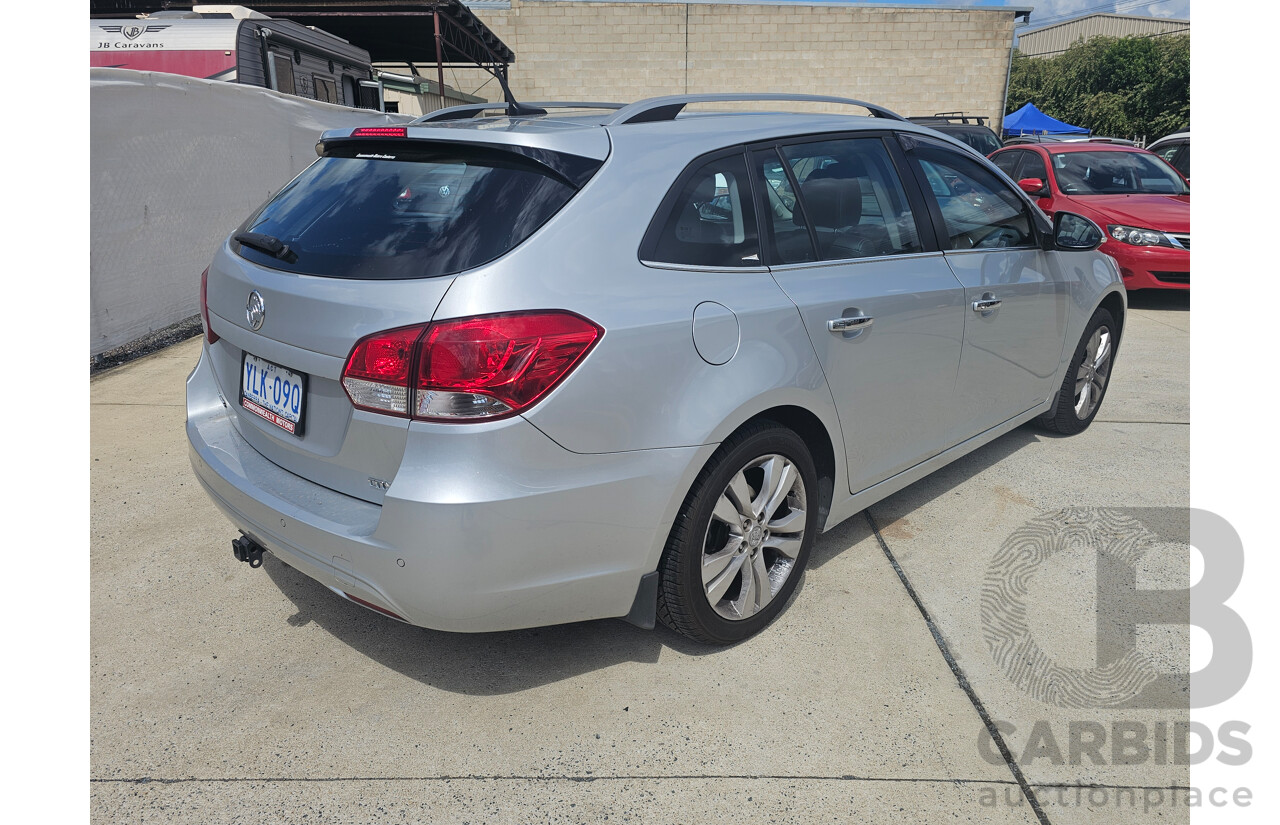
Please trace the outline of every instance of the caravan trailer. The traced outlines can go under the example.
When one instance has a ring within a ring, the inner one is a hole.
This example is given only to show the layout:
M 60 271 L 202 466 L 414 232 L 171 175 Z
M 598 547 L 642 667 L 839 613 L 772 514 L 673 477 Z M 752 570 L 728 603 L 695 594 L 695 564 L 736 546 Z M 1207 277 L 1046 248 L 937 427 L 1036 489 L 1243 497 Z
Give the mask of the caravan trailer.
M 90 66 L 163 72 L 257 86 L 312 99 L 353 107 L 382 110 L 381 87 L 367 51 L 331 34 L 287 20 L 275 19 L 241 6 L 196 5 L 189 11 L 163 11 L 135 18 L 90 20 Z

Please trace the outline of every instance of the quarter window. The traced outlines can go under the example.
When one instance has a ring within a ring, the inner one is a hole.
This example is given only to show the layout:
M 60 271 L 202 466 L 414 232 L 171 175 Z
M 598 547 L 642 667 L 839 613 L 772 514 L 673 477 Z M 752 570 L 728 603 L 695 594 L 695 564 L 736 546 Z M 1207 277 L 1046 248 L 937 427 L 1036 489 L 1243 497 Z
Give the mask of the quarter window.
M 661 222 L 656 232 L 651 228 L 641 254 L 642 259 L 656 262 L 709 267 L 761 267 L 756 219 L 744 160 L 740 153 L 706 162 L 678 183 L 675 197 L 668 199 L 659 215 Z
M 944 245 L 953 250 L 1005 248 L 1033 245 L 1035 240 L 1030 217 L 1021 198 L 995 174 L 974 161 L 950 150 L 922 142 L 911 154 L 924 178 L 927 192 L 937 201 L 945 226 Z

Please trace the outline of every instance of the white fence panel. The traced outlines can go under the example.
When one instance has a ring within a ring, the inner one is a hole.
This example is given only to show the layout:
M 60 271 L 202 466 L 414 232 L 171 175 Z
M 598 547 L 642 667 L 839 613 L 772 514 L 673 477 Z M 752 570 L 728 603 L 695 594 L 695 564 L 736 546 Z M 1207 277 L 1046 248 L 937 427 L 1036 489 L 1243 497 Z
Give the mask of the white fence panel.
M 253 87 L 168 74 L 116 69 L 91 69 L 90 255 L 91 259 L 91 356 L 117 347 L 197 313 L 200 274 L 219 245 L 252 211 L 316 158 L 314 144 L 325 129 L 408 121 L 411 117 L 346 108 Z

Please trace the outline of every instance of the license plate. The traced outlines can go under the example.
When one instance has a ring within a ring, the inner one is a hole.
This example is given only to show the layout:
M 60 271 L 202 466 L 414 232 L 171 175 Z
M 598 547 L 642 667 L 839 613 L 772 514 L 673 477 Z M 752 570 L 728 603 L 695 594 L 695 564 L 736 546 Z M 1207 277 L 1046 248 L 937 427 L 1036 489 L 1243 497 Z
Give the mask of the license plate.
M 306 376 L 245 352 L 243 360 L 240 403 L 243 408 L 267 421 L 296 436 L 302 435 L 305 398 Z

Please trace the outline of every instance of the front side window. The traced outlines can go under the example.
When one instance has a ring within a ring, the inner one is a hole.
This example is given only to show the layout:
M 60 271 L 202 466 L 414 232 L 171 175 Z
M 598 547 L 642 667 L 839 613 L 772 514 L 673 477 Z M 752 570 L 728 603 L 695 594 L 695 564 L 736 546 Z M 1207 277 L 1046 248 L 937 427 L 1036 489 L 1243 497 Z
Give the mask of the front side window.
M 668 197 L 651 227 L 641 251 L 641 259 L 654 262 L 707 267 L 756 267 L 761 266 L 756 218 L 744 160 L 740 153 L 707 162 L 682 178 L 673 197 Z
M 922 143 L 910 155 L 922 174 L 926 185 L 926 193 L 935 199 L 941 211 L 950 250 L 991 249 L 1034 245 L 1035 241 L 1031 219 L 1022 199 L 995 174 L 975 161 L 949 149 Z
M 903 186 L 881 138 L 852 138 L 782 146 L 781 153 L 799 187 L 799 209 L 788 215 L 775 208 L 775 238 L 780 234 L 786 223 L 811 228 L 821 260 L 836 260 L 916 253 L 922 251 L 913 216 Z M 778 192 L 778 199 L 784 207 L 791 192 Z M 762 168 L 767 183 L 774 176 L 768 168 Z
M 1072 151 L 1055 153 L 1052 160 L 1059 187 L 1065 193 L 1075 195 L 1104 195 L 1155 194 L 1181 195 L 1190 193 L 1181 178 L 1167 166 L 1148 153 L 1129 151 Z
M 1019 174 L 1019 179 L 1038 179 L 1047 184 L 1048 182 L 1048 174 L 1046 165 L 1042 156 L 1032 150 L 1024 153 L 1027 157 L 1024 161 Z

